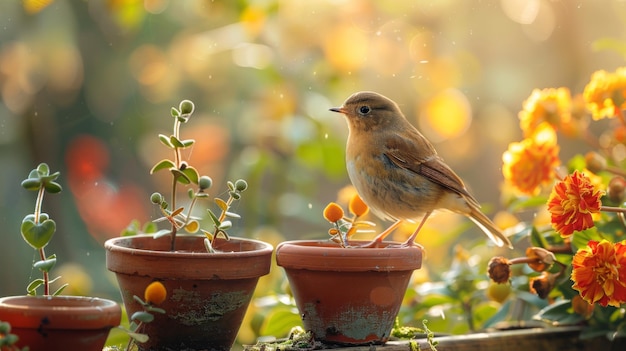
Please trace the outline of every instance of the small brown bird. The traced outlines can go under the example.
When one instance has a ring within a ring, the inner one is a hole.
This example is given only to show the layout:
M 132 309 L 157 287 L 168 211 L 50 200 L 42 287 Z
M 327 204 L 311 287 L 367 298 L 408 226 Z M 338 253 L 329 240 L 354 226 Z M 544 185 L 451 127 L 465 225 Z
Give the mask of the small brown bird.
M 391 226 L 377 236 L 368 246 L 375 246 L 404 221 L 422 221 L 414 232 L 402 246 L 414 245 L 415 238 L 430 214 L 436 209 L 446 209 L 467 216 L 482 229 L 487 236 L 498 246 L 506 245 L 512 249 L 511 242 L 481 210 L 478 201 L 470 194 L 457 174 L 440 158 L 432 145 L 405 117 L 396 103 L 390 99 L 377 93 L 365 91 L 353 94 L 344 102 L 343 106 L 329 109 L 346 115 L 349 128 L 346 155 L 347 172 L 352 183 L 361 197 L 374 213 L 383 219 L 396 221 Z

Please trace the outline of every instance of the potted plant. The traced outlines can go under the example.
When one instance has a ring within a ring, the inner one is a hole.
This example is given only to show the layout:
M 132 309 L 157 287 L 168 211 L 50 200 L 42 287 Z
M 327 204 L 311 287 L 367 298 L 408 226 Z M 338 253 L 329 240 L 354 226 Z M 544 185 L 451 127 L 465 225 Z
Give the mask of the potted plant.
M 210 177 L 199 175 L 196 169 L 184 160 L 182 151 L 193 146 L 195 140 L 180 138 L 180 126 L 188 122 L 194 111 L 194 103 L 184 99 L 177 108 L 172 108 L 173 132 L 170 136 L 159 134 L 160 142 L 171 150 L 174 156 L 172 160 L 166 159 L 160 161 L 151 169 L 150 174 L 166 169 L 171 175 L 171 197 L 167 199 L 159 193 L 153 193 L 151 200 L 163 215 L 154 222 L 167 222 L 169 227 L 148 235 L 123 236 L 105 241 L 107 269 L 115 272 L 125 306 L 129 316 L 143 308 L 132 296 L 141 296 L 144 288 L 153 281 L 160 281 L 169 293 L 160 306 L 168 313 L 155 316 L 152 322 L 144 326 L 143 332 L 149 336 L 149 340 L 138 345 L 141 350 L 229 350 L 233 344 L 259 278 L 269 272 L 273 247 L 269 244 L 255 240 L 231 237 L 226 233 L 232 224 L 229 218 L 239 218 L 230 208 L 233 202 L 239 200 L 248 185 L 243 179 L 228 183 L 228 199 L 215 198 L 214 203 L 220 211 L 207 210 L 211 225 L 211 230 L 201 229 L 200 219 L 191 214 L 198 202 L 209 199 L 208 189 L 213 185 Z M 181 206 L 178 198 L 179 186 L 187 187 L 189 198 L 188 206 Z
M 34 213 L 26 215 L 21 224 L 21 233 L 24 240 L 38 252 L 40 260 L 32 265 L 42 272 L 42 278 L 36 279 L 27 286 L 28 295 L 4 297 L 0 299 L 0 320 L 10 325 L 12 334 L 19 339 L 12 345 L 16 347 L 28 347 L 31 351 L 42 350 L 67 350 L 70 344 L 73 349 L 101 351 L 111 328 L 119 324 L 121 317 L 121 307 L 114 301 L 92 297 L 68 296 L 60 296 L 66 284 L 51 293 L 51 284 L 59 278 L 50 279 L 50 273 L 56 263 L 56 254 L 46 256 L 45 249 L 56 231 L 56 222 L 43 212 L 44 193 L 59 193 L 63 189 L 56 181 L 60 172 L 51 173 L 47 164 L 41 162 L 22 183 L 23 187 L 29 190 L 37 191 Z M 38 289 L 43 289 L 43 295 L 37 296 Z
M 331 203 L 324 209 L 324 217 L 334 225 L 329 231 L 332 240 L 299 240 L 282 242 L 276 249 L 276 263 L 284 268 L 305 329 L 313 334 L 315 340 L 330 343 L 355 345 L 366 344 L 383 344 L 388 340 L 413 271 L 421 267 L 422 259 L 422 249 L 417 246 L 400 247 L 399 243 L 383 242 L 374 247 L 364 247 L 364 242 L 352 239 L 353 234 L 374 224 L 358 220 L 369 211 L 367 206 L 356 193 L 349 202 L 349 211 L 354 215 L 350 218 L 344 217 L 344 210 L 337 203 Z

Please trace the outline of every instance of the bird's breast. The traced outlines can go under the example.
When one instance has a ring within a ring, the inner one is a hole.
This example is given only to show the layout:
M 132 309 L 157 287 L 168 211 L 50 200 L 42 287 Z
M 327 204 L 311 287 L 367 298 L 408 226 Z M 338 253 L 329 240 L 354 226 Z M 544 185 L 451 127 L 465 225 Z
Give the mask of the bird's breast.
M 401 219 L 406 220 L 419 220 L 425 212 L 433 210 L 443 193 L 441 187 L 429 181 L 424 177 L 394 164 L 382 153 L 369 153 L 363 152 L 347 156 L 346 162 L 348 174 L 352 183 L 361 197 L 376 215 L 384 219 L 391 220 Z

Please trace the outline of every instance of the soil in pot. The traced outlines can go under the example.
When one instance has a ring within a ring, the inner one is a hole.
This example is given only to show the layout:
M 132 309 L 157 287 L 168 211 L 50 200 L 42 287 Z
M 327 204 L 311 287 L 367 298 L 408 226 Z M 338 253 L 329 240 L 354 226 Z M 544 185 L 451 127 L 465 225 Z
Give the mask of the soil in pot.
M 316 339 L 324 342 L 353 345 L 370 344 L 384 344 L 388 339 L 411 276 L 413 270 L 421 268 L 422 252 L 418 247 L 392 248 L 388 246 L 399 244 L 386 242 L 381 248 L 342 248 L 335 244 L 327 241 L 293 241 L 280 244 L 277 248 L 276 258 L 278 264 L 284 268 L 305 328 L 313 333 Z
M 145 325 L 143 332 L 151 338 L 148 342 L 140 345 L 140 350 L 229 350 L 233 344 L 259 278 L 269 272 L 273 248 L 269 244 L 259 241 L 237 238 L 221 242 L 215 247 L 223 252 L 210 254 L 204 249 L 203 236 L 182 236 L 177 238 L 177 252 L 169 252 L 169 241 L 148 236 L 113 238 L 104 244 L 107 251 L 107 268 L 116 274 L 128 316 L 143 309 L 133 298 L 133 294 L 142 297 L 145 287 L 155 280 L 161 281 L 167 289 L 167 299 L 159 306 L 167 312 L 163 315 L 157 314 L 154 321 Z
M 109 300 L 89 297 L 69 296 L 13 296 L 0 298 L 0 320 L 10 323 L 12 328 L 11 332 L 20 338 L 16 346 L 23 347 L 28 346 L 30 351 L 61 351 L 70 350 L 101 351 L 107 339 L 110 329 L 119 325 L 121 318 L 121 308 L 116 302 Z

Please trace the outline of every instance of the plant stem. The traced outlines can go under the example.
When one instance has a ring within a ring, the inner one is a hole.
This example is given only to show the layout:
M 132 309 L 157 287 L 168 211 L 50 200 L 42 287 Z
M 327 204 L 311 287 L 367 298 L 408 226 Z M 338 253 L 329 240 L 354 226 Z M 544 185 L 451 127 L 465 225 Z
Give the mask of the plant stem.
M 41 211 L 43 202 L 43 198 L 45 193 L 45 187 L 42 185 L 40 185 L 38 192 L 37 198 L 36 199 L 34 217 L 35 215 L 35 223 L 40 225 Z M 49 275 L 47 271 L 42 271 L 44 283 L 44 295 L 49 295 Z M 46 258 L 44 247 L 38 249 L 39 254 L 42 261 L 44 261 Z
M 175 240 L 177 232 L 177 228 L 175 220 L 172 217 L 171 224 L 171 234 L 170 232 L 171 240 L 170 251 L 175 251 Z M 171 204 L 171 208 L 172 210 L 176 210 L 176 199 L 177 181 L 176 177 L 173 177 L 172 188 Z
M 176 210 L 176 201 L 177 193 L 176 195 L 177 187 L 177 179 L 175 175 L 173 178 L 171 196 L 171 209 Z M 170 251 L 175 251 L 175 241 L 178 227 L 173 219 L 171 222 L 171 240 Z M 174 148 L 175 160 L 175 164 L 180 171 L 181 167 L 181 157 L 179 148 L 176 145 Z M 173 130 L 173 134 L 177 140 L 179 137 L 180 126 L 180 122 L 176 117 L 174 124 Z

